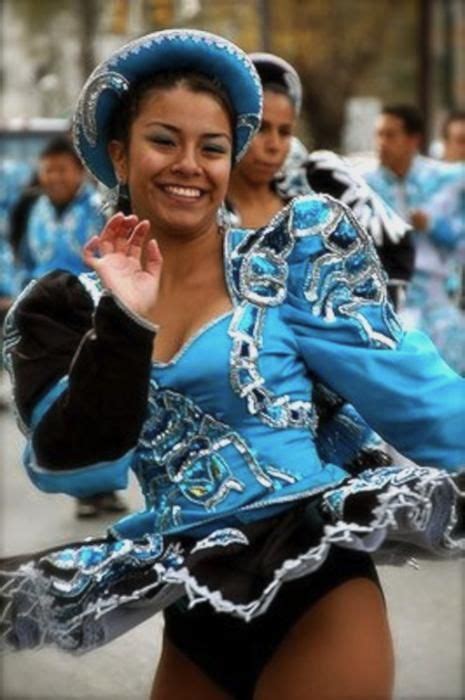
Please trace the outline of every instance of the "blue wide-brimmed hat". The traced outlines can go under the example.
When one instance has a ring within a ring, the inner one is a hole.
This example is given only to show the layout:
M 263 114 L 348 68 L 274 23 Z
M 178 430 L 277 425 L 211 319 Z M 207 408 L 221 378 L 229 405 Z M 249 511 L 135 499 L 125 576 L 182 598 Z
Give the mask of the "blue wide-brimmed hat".
M 174 29 L 146 35 L 123 46 L 93 71 L 83 88 L 78 101 L 73 124 L 73 135 L 76 148 L 85 165 L 98 180 L 110 188 L 117 185 L 117 180 L 108 151 L 109 129 L 114 114 L 123 96 L 135 84 L 148 77 L 164 71 L 196 71 L 218 81 L 228 95 L 235 116 L 234 161 L 239 160 L 247 149 L 260 124 L 263 100 L 261 82 L 249 57 L 239 48 L 224 38 L 204 31 L 185 29 Z
M 294 106 L 296 114 L 299 114 L 302 103 L 302 84 L 299 75 L 293 66 L 281 57 L 267 52 L 255 52 L 248 55 L 252 61 L 261 79 L 263 85 L 270 83 L 276 83 L 282 86 L 285 90 Z

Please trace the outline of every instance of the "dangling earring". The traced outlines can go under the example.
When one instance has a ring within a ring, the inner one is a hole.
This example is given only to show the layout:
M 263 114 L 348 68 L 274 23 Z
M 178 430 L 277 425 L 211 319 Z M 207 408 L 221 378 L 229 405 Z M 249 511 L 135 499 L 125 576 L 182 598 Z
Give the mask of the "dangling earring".
M 105 188 L 106 192 L 102 195 L 103 199 L 103 203 L 101 209 L 103 213 L 111 216 L 118 211 L 122 211 L 126 215 L 132 214 L 131 209 L 129 191 L 127 184 L 118 180 L 118 182 L 116 186 L 112 188 Z
M 102 213 L 106 216 L 112 216 L 117 209 L 118 196 L 120 187 L 116 186 L 111 188 L 102 187 L 102 204 L 101 209 Z
M 226 230 L 230 228 L 232 222 L 231 221 L 232 212 L 231 212 L 223 201 L 218 209 L 216 218 L 219 230 L 218 229 L 219 234 L 223 234 Z

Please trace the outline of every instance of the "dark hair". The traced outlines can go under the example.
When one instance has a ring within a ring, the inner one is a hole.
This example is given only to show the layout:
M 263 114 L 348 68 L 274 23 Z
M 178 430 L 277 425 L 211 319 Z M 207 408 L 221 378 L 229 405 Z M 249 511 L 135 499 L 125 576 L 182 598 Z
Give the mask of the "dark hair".
M 425 125 L 423 115 L 414 105 L 400 104 L 382 106 L 381 114 L 388 115 L 396 117 L 402 121 L 405 132 L 410 135 L 424 135 Z
M 286 96 L 293 106 L 295 105 L 291 97 L 289 92 L 289 88 L 280 83 L 272 81 L 262 82 L 262 87 L 264 92 L 268 91 L 277 94 Z
M 39 154 L 39 159 L 43 159 L 49 157 L 57 155 L 70 155 L 82 169 L 84 167 L 70 139 L 65 136 L 57 136 L 50 140 Z
M 461 121 L 465 121 L 465 110 L 454 110 L 447 116 L 443 123 L 442 128 L 442 135 L 443 139 L 448 139 L 448 131 L 451 124 L 455 122 Z
M 281 67 L 269 62 L 254 61 L 254 65 L 257 71 L 262 85 L 263 91 L 269 91 L 277 94 L 286 96 L 295 109 L 295 101 L 291 94 L 290 88 L 285 78 L 285 73 Z
M 234 133 L 235 114 L 232 105 L 226 92 L 222 86 L 217 80 L 195 71 L 178 70 L 158 73 L 134 84 L 122 98 L 119 109 L 115 111 L 109 127 L 109 140 L 115 139 L 127 144 L 129 140 L 130 126 L 139 113 L 141 103 L 149 92 L 159 89 L 171 89 L 182 85 L 195 93 L 206 93 L 210 95 L 221 104 L 227 113 Z

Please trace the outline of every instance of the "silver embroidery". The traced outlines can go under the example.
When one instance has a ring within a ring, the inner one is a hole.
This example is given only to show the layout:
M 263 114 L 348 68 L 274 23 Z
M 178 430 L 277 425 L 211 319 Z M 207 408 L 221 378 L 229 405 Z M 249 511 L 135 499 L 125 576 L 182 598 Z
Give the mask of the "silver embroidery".
M 320 236 L 325 248 L 315 255 L 308 270 L 304 293 L 311 306 L 312 313 L 317 316 L 322 316 L 329 322 L 334 322 L 338 317 L 348 316 L 356 321 L 364 337 L 377 346 L 396 347 L 397 339 L 401 329 L 393 313 L 389 313 L 388 308 L 385 275 L 368 234 L 359 224 L 348 207 L 327 196 L 321 198 L 313 197 L 314 204 L 326 207 L 335 214 L 329 221 L 325 228 L 307 226 L 305 221 L 292 220 L 299 237 Z M 376 306 L 383 310 L 383 320 L 391 335 L 377 331 L 363 308 Z
M 283 302 L 287 293 L 288 268 L 285 258 L 293 248 L 293 242 L 286 225 L 287 208 L 274 217 L 267 227 L 259 231 L 250 231 L 227 257 L 229 270 L 228 275 L 229 283 L 236 288 L 235 296 L 242 299 L 235 311 L 228 332 L 233 341 L 230 359 L 230 379 L 233 390 L 242 398 L 246 399 L 248 411 L 262 420 L 265 424 L 275 428 L 303 427 L 315 431 L 317 422 L 313 404 L 309 401 L 293 400 L 287 395 L 275 396 L 266 387 L 266 381 L 259 371 L 258 362 L 267 308 L 279 305 Z
M 98 102 L 102 93 L 107 90 L 111 90 L 119 97 L 129 90 L 129 82 L 124 76 L 114 71 L 107 72 L 99 74 L 89 80 L 81 97 L 78 110 L 81 115 L 80 124 L 85 137 L 92 147 L 96 147 L 98 135 L 96 115 Z
M 276 397 L 266 387 L 266 380 L 260 373 L 258 363 L 267 308 L 282 304 L 288 292 L 288 268 L 287 259 L 298 239 L 314 237 L 315 245 L 309 254 L 307 275 L 304 286 L 304 296 L 310 303 L 311 313 L 333 323 L 340 316 L 348 316 L 356 322 L 363 336 L 376 346 L 396 347 L 401 329 L 387 302 L 384 274 L 368 235 L 359 225 L 348 208 L 328 195 L 300 196 L 275 216 L 267 226 L 257 231 L 249 231 L 228 255 L 228 284 L 235 289 L 234 297 L 241 301 L 237 306 L 228 332 L 233 341 L 230 364 L 230 379 L 233 390 L 247 402 L 248 412 L 257 416 L 266 424 L 275 428 L 306 427 L 315 432 L 317 423 L 316 411 L 310 401 L 292 401 L 288 395 Z M 381 312 L 381 320 L 392 335 L 377 331 L 364 309 L 374 308 Z
M 155 530 L 164 530 L 171 526 L 179 526 L 182 522 L 182 509 L 189 502 L 207 511 L 212 511 L 233 492 L 244 493 L 247 485 L 233 475 L 228 464 L 228 453 L 232 449 L 238 454 L 252 476 L 265 489 L 273 490 L 273 481 L 261 466 L 243 439 L 226 425 L 200 410 L 191 400 L 171 390 L 159 388 L 152 378 L 150 385 L 148 416 L 142 430 L 136 452 L 134 470 L 139 480 L 147 502 L 147 506 L 153 508 L 156 519 Z

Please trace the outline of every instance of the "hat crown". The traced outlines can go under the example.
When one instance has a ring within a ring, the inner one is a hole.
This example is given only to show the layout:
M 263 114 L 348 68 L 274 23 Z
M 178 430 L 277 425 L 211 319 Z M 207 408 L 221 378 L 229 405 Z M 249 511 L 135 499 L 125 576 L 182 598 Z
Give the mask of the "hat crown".
M 302 105 L 302 83 L 299 75 L 295 69 L 291 64 L 281 57 L 267 52 L 256 52 L 248 54 L 257 71 L 262 81 L 265 85 L 268 79 L 271 82 L 277 82 L 285 88 L 291 100 L 294 104 L 296 112 L 299 113 Z

